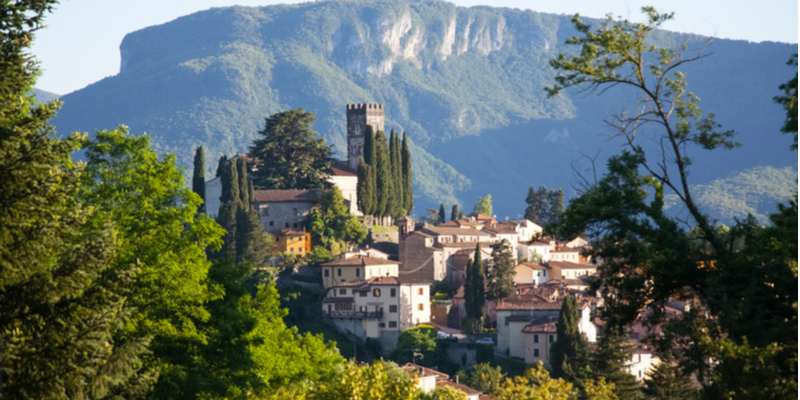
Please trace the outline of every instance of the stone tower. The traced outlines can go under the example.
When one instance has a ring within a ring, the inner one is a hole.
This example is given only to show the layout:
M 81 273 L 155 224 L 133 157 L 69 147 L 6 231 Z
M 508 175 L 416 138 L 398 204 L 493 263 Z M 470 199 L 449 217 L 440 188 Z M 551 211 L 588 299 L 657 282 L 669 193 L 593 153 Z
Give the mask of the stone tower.
M 347 130 L 348 152 L 347 164 L 352 170 L 357 170 L 359 162 L 359 158 L 363 156 L 364 138 L 367 124 L 372 126 L 374 133 L 384 130 L 384 113 L 383 104 L 347 104 Z

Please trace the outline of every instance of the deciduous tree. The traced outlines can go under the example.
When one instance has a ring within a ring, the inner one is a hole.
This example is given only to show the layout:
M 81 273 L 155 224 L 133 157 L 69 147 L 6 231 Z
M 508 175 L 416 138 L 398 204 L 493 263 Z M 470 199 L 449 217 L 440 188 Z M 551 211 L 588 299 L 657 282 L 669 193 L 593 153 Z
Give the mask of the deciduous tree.
M 514 285 L 515 267 L 516 267 L 510 245 L 505 238 L 492 244 L 492 258 L 488 276 L 488 285 L 489 291 L 487 296 L 491 299 L 502 299 L 512 295 L 514 292 Z
M 478 203 L 473 207 L 472 214 L 480 214 L 492 217 L 493 210 L 491 200 L 491 196 L 492 195 L 488 194 L 484 197 L 480 197 Z

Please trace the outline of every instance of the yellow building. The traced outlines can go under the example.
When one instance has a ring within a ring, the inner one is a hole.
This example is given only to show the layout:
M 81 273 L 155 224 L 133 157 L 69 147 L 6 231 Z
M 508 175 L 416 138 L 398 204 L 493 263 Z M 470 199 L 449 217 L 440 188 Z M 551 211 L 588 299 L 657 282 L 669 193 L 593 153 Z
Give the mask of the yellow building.
M 282 252 L 304 256 L 311 251 L 311 238 L 309 233 L 304 230 L 289 229 L 283 229 L 272 233 L 277 243 L 277 252 Z

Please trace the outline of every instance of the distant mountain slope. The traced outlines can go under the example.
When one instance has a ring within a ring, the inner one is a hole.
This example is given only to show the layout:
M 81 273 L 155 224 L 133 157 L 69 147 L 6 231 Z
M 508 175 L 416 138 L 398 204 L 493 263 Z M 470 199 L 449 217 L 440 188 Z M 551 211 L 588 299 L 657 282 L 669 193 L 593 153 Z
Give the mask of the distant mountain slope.
M 749 214 L 753 214 L 762 224 L 769 224 L 768 214 L 777 212 L 777 203 L 784 203 L 798 191 L 798 174 L 796 168 L 788 167 L 780 169 L 769 167 L 757 167 L 738 173 L 732 173 L 728 177 L 716 180 L 708 184 L 695 185 L 691 188 L 695 199 L 703 211 L 720 222 L 728 226 L 735 224 L 734 218 L 743 219 Z M 674 195 L 667 195 L 665 201 L 667 212 L 674 213 L 686 212 L 681 209 L 679 199 Z
M 583 153 L 593 155 L 600 149 L 599 166 L 607 156 L 618 153 L 619 143 L 609 142 L 603 119 L 628 107 L 636 100 L 624 91 L 612 91 L 599 98 L 570 94 L 547 100 L 542 89 L 554 76 L 547 61 L 561 52 L 575 51 L 562 43 L 574 33 L 568 17 L 519 10 L 485 7 L 462 8 L 439 0 L 397 1 L 340 0 L 292 5 L 214 8 L 128 34 L 121 44 L 121 72 L 61 98 L 66 103 L 54 122 L 59 132 L 86 131 L 126 124 L 135 133 L 150 132 L 157 150 L 175 153 L 189 169 L 196 145 L 205 145 L 208 175 L 220 155 L 245 151 L 268 115 L 285 109 L 305 107 L 317 115 L 316 129 L 335 145 L 339 155 L 345 154 L 345 104 L 377 101 L 386 105 L 386 129 L 406 130 L 412 141 L 417 216 L 425 214 L 425 208 L 457 202 L 469 210 L 479 197 L 491 192 L 498 218 L 523 213 L 525 195 L 530 184 L 564 188 L 570 196 L 571 166 Z M 781 167 L 795 164 L 797 156 L 787 150 L 786 137 L 778 133 L 783 111 L 770 100 L 793 72 L 784 64 L 797 45 L 718 40 L 709 47 L 714 54 L 689 68 L 689 87 L 703 99 L 702 107 L 717 114 L 722 125 L 739 130 L 743 150 L 697 154 L 692 175 L 696 183 L 706 183 L 735 170 L 762 165 Z M 653 39 L 661 45 L 699 47 L 705 38 L 659 31 Z
M 37 100 L 38 101 L 44 103 L 44 102 L 48 102 L 60 97 L 60 96 L 54 93 L 48 92 L 40 89 L 34 88 L 33 91 L 34 95 Z

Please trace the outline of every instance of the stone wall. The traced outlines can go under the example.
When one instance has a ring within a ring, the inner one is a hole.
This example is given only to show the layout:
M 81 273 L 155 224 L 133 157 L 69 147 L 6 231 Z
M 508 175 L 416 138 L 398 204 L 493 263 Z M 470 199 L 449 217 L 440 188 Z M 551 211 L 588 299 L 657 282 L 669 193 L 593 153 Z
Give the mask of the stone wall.
M 302 228 L 302 222 L 311 211 L 313 206 L 313 202 L 272 202 L 270 203 L 258 203 L 259 211 L 259 217 L 263 226 L 266 231 L 280 230 L 286 228 Z

